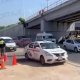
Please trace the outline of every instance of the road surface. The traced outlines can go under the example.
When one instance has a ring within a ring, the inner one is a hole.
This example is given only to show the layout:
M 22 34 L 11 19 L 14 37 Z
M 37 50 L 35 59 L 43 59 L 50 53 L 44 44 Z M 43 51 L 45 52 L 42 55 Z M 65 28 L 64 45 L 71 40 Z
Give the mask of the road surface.
M 78 67 L 68 63 L 68 62 L 63 65 L 64 64 L 56 64 L 48 65 L 48 64 L 44 66 L 42 66 L 39 62 L 30 60 L 26 61 L 24 57 L 25 56 L 19 56 L 23 54 L 24 50 L 22 49 L 18 49 L 18 51 L 14 53 L 18 56 L 17 57 L 17 65 L 13 66 L 12 66 L 11 62 L 12 58 L 12 54 L 13 56 L 14 52 L 10 53 L 8 53 L 8 56 L 9 60 L 10 61 L 6 62 L 6 69 L 2 70 L 0 70 L 0 80 L 80 80 L 80 67 Z M 73 53 L 72 55 L 74 55 Z

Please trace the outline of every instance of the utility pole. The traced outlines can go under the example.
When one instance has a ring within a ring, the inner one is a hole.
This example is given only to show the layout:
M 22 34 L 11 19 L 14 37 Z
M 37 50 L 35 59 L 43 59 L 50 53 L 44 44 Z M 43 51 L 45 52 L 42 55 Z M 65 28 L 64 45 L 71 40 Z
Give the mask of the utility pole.
M 22 4 L 23 12 L 23 16 L 25 19 L 25 9 L 24 2 L 26 1 L 22 0 Z
M 46 0 L 47 2 L 47 11 L 48 9 L 48 1 L 50 0 Z

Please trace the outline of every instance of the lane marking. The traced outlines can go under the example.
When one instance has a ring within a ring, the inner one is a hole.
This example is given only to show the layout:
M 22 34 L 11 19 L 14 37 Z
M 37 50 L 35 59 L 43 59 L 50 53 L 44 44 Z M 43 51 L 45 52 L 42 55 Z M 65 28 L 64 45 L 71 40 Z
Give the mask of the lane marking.
M 67 63 L 72 65 L 76 67 L 80 67 L 80 64 L 70 61 L 67 62 Z

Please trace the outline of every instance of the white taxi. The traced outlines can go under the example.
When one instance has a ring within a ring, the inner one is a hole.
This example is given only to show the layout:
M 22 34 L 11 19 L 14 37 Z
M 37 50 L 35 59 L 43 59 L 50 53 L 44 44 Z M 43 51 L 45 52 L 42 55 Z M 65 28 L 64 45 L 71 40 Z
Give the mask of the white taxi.
M 37 41 L 35 42 L 34 42 L 25 47 L 25 58 L 28 59 L 32 59 L 37 60 L 41 62 L 41 64 L 49 63 L 50 64 L 58 62 L 62 62 L 63 63 L 67 60 L 68 56 L 66 51 L 62 49 L 58 46 L 56 46 L 58 45 L 51 41 Z

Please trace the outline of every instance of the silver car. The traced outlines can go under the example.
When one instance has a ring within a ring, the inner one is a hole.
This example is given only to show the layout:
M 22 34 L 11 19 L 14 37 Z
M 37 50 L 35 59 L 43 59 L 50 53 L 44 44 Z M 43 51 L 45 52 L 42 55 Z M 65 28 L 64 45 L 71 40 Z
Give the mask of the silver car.
M 76 52 L 80 51 L 80 39 L 73 39 L 75 40 L 67 39 L 69 40 L 65 40 L 63 43 L 64 48 L 70 50 L 72 50 Z

